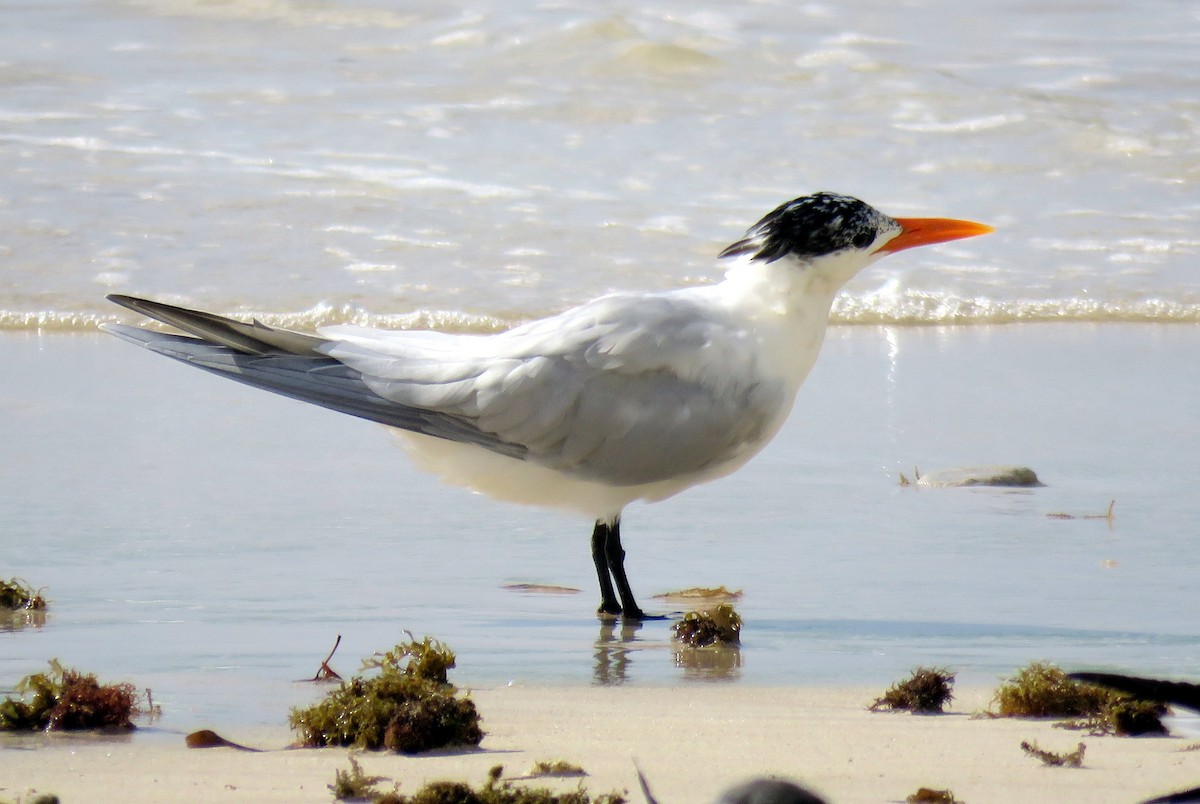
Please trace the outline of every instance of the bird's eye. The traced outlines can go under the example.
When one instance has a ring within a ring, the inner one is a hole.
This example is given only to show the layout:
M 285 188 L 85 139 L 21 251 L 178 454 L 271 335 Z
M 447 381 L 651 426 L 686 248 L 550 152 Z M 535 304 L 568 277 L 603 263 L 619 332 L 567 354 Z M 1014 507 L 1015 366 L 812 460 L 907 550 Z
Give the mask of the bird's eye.
M 870 231 L 864 229 L 854 236 L 852 242 L 853 246 L 859 249 L 863 249 L 870 245 L 874 240 L 874 234 Z

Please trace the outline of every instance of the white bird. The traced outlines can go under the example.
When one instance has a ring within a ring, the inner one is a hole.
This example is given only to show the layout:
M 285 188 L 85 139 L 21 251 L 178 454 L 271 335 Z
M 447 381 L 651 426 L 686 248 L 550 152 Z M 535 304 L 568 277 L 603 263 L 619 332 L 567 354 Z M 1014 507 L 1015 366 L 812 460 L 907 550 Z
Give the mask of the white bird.
M 622 510 L 636 500 L 658 501 L 735 471 L 763 448 L 779 430 L 819 352 L 835 293 L 854 275 L 881 256 L 904 249 L 988 233 L 991 227 L 966 221 L 932 218 L 891 218 L 854 197 L 819 192 L 778 206 L 719 255 L 734 260 L 721 283 L 652 293 L 615 293 L 553 316 L 490 335 L 385 330 L 351 325 L 325 326 L 313 336 L 117 294 L 108 299 L 188 333 L 192 338 L 117 324 L 104 325 L 108 332 L 183 362 L 261 388 L 388 425 L 398 432 L 416 464 L 445 480 L 503 500 L 569 509 L 595 518 L 591 547 L 601 592 L 600 614 L 643 619 L 627 579 L 619 530 Z

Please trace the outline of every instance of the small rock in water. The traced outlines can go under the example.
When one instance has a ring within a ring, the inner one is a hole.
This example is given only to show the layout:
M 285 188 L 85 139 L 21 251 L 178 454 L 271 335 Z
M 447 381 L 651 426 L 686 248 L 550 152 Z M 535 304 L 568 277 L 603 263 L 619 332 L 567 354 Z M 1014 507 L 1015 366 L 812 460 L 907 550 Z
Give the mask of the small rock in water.
M 982 486 L 1003 487 L 1039 487 L 1044 485 L 1033 470 L 1027 467 L 1017 466 L 992 465 L 956 468 L 938 471 L 920 475 L 915 484 L 919 486 L 934 488 Z

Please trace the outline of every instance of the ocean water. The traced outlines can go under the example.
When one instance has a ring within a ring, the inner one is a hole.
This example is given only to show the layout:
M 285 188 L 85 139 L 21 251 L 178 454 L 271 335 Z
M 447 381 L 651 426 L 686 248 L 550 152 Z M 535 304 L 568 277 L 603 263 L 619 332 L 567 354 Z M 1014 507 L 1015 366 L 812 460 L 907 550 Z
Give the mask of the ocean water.
M 0 573 L 48 586 L 49 616 L 0 626 L 0 688 L 53 658 L 155 690 L 170 729 L 282 721 L 288 708 L 318 693 L 305 683 L 340 633 L 334 667 L 345 674 L 410 631 L 440 637 L 460 653 L 459 683 L 604 683 L 889 684 L 920 663 L 952 666 L 964 681 L 988 684 L 1031 659 L 1188 677 L 1200 666 L 1197 611 L 1200 354 L 1200 10 L 1186 3 L 804 3 L 475 4 L 470 11 L 373 2 L 47 0 L 0 7 L 0 434 Z M 676 611 L 650 595 L 699 584 L 743 589 L 744 647 L 707 667 L 672 649 L 665 621 L 628 629 L 597 621 L 586 521 L 487 501 L 416 473 L 379 427 L 223 382 L 94 333 L 98 322 L 132 319 L 103 300 L 105 292 L 141 293 L 298 327 L 338 320 L 490 331 L 614 290 L 676 287 L 720 276 L 714 255 L 778 202 L 821 188 L 855 194 L 895 215 L 948 215 L 993 223 L 998 233 L 877 262 L 839 296 L 825 350 L 779 440 L 737 475 L 654 506 L 631 506 L 624 522 L 632 580 L 647 609 Z M 1031 491 L 902 488 L 899 475 L 978 463 L 1028 463 L 1048 485 Z M 509 591 L 513 582 L 580 588 L 560 596 Z M 1113 501 L 1114 520 L 1092 519 Z
M 1195 223 L 1200 206 L 1200 9 L 1183 2 L 1038 4 L 1022 2 L 685 3 L 476 2 L 471 9 L 352 0 L 92 0 L 6 4 L 0 34 L 0 327 L 86 329 L 118 315 L 102 298 L 106 291 L 149 293 L 294 324 L 355 318 L 387 323 L 490 328 L 554 311 L 612 289 L 660 288 L 707 281 L 720 273 L 713 256 L 777 203 L 820 188 L 855 194 L 893 214 L 961 216 L 997 225 L 997 235 L 886 261 L 858 279 L 838 302 L 834 320 L 873 323 L 957 323 L 1071 319 L 1200 321 L 1200 237 Z

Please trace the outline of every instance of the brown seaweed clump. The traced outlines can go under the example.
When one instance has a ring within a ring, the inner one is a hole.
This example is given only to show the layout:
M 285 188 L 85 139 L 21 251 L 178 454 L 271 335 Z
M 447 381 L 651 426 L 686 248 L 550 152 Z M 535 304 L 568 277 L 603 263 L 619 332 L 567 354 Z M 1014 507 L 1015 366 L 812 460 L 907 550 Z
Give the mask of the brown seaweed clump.
M 905 798 L 906 804 L 963 804 L 960 800 L 956 798 L 951 790 L 947 789 L 935 789 L 926 787 L 922 787 Z
M 39 611 L 47 609 L 47 603 L 44 597 L 23 580 L 14 577 L 6 581 L 0 579 L 0 609 L 10 610 L 14 611 L 19 610 Z
M 18 698 L 9 697 L 0 703 L 0 730 L 15 731 L 111 729 L 116 730 L 133 730 L 132 716 L 137 712 L 139 697 L 132 683 L 101 685 L 95 676 L 64 667 L 56 660 L 50 660 L 50 672 L 28 675 L 17 686 Z
M 1025 753 L 1042 761 L 1044 765 L 1052 767 L 1063 767 L 1082 768 L 1086 746 L 1083 742 L 1078 743 L 1076 750 L 1071 752 L 1054 752 L 1042 749 L 1034 742 L 1023 741 L 1020 745 Z
M 1127 694 L 1115 693 L 1107 705 L 1101 712 L 1099 717 L 1085 721 L 1079 726 L 1094 734 L 1113 734 L 1121 736 L 1167 735 L 1168 730 L 1161 720 L 1168 712 L 1167 706 L 1161 702 L 1137 699 Z
M 672 626 L 675 639 L 693 647 L 702 647 L 718 643 L 731 644 L 739 644 L 742 620 L 730 603 L 722 603 L 709 610 L 687 612 L 680 621 Z
M 528 774 L 535 777 L 540 776 L 555 776 L 559 777 L 570 776 L 586 776 L 587 772 L 580 766 L 566 760 L 560 759 L 558 760 L 541 760 L 534 763 Z
M 410 634 L 410 642 L 400 644 L 385 654 L 364 661 L 363 669 L 378 671 L 373 677 L 356 676 L 342 683 L 321 701 L 306 709 L 293 709 L 289 719 L 292 728 L 300 732 L 300 743 L 307 747 L 346 746 L 370 750 L 387 750 L 409 754 L 455 745 L 477 746 L 484 736 L 475 704 L 447 681 L 447 671 L 455 665 L 454 653 L 440 642 L 429 637 L 418 643 Z
M 521 788 L 508 781 L 501 781 L 503 766 L 495 766 L 489 771 L 487 783 L 480 789 L 463 782 L 447 781 L 435 781 L 427 784 L 410 796 L 394 791 L 382 793 L 375 786 L 390 779 L 385 777 L 365 775 L 355 758 L 350 756 L 351 770 L 335 772 L 335 783 L 328 786 L 335 799 L 345 801 L 368 801 L 374 804 L 626 804 L 626 799 L 618 793 L 603 794 L 593 800 L 582 787 L 565 793 L 557 794 L 545 788 Z
M 678 602 L 698 601 L 707 602 L 733 602 L 739 600 L 744 594 L 742 590 L 729 590 L 723 585 L 716 587 L 691 587 L 655 595 L 655 599 Z
M 1066 725 L 1071 728 L 1085 729 L 1094 734 L 1115 734 L 1121 736 L 1135 736 L 1167 733 L 1161 719 L 1168 709 L 1160 702 L 1140 700 L 1126 693 L 1072 680 L 1060 669 L 1047 663 L 1033 662 L 1001 685 L 993 696 L 994 714 L 1001 717 L 1054 717 L 1075 719 Z
M 889 710 L 894 711 L 907 711 L 915 713 L 942 713 L 946 704 L 953 699 L 952 691 L 955 675 L 948 670 L 920 667 L 913 671 L 909 678 L 892 685 L 883 696 L 875 700 L 869 707 L 871 711 Z

